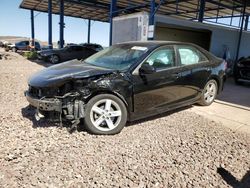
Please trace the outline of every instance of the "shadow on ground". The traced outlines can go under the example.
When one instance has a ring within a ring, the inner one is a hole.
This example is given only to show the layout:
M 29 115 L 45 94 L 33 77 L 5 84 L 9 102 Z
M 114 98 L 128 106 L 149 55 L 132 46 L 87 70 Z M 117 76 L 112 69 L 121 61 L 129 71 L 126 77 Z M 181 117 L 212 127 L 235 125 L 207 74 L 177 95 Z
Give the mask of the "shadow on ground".
M 221 167 L 219 168 L 217 168 L 217 172 L 220 174 L 224 181 L 226 181 L 226 183 L 234 188 L 249 188 L 250 186 L 250 170 L 245 174 L 241 180 L 242 181 L 238 181 L 230 172 L 225 169 Z
M 137 124 L 146 122 L 147 121 L 151 121 L 156 119 L 161 118 L 177 113 L 181 111 L 186 110 L 190 108 L 192 108 L 191 104 L 190 106 L 188 106 L 180 108 L 173 110 L 167 112 L 152 116 L 140 119 L 141 120 L 137 120 L 130 122 L 128 122 L 127 126 L 133 126 Z
M 39 128 L 39 127 L 43 128 L 54 127 L 59 127 L 59 123 L 57 122 L 51 122 L 45 119 L 40 119 L 42 120 L 37 121 L 35 117 L 36 110 L 37 109 L 29 105 L 27 106 L 21 110 L 22 116 L 28 119 L 33 123 L 32 127 L 35 128 Z M 62 125 L 65 127 L 68 125 Z
M 49 67 L 53 65 L 53 64 L 43 61 L 44 60 L 40 60 L 36 59 L 38 60 L 28 60 L 34 63 L 38 64 L 45 67 Z
M 42 120 L 37 121 L 35 117 L 36 110 L 37 109 L 29 105 L 21 109 L 22 116 L 28 119 L 32 122 L 32 127 L 35 128 L 41 128 L 56 127 L 60 128 L 60 124 L 57 122 L 52 122 L 45 119 L 40 119 Z M 145 118 L 131 122 L 128 122 L 126 126 L 133 126 L 144 122 L 153 120 L 167 116 L 171 115 L 172 114 L 177 113 L 184 110 L 191 108 L 193 106 L 188 106 L 186 107 L 180 108 L 175 110 L 169 111 L 165 113 L 160 114 L 153 116 Z M 77 128 L 77 131 L 86 131 L 84 127 L 84 124 L 82 120 Z M 69 128 L 71 124 L 70 122 L 63 122 L 62 127 L 64 127 Z
M 250 99 L 249 101 L 250 95 L 250 84 L 248 83 L 242 83 L 242 85 L 236 85 L 233 78 L 230 78 L 226 81 L 223 92 L 219 95 L 217 99 L 225 102 L 234 104 L 244 106 L 250 108 Z

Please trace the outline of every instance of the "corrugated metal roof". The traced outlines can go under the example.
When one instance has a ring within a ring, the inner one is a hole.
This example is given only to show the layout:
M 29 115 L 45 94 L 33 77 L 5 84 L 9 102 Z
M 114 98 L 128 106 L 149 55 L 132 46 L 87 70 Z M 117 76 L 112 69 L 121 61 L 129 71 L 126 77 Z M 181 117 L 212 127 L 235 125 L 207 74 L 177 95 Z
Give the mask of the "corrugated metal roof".
M 65 6 L 64 15 L 69 16 L 106 22 L 110 21 L 109 20 L 110 0 L 64 0 L 64 8 Z M 156 13 L 164 15 L 169 15 L 175 17 L 186 19 L 197 19 L 199 12 L 199 0 L 165 0 Z M 204 18 L 216 18 L 217 16 L 221 17 L 235 15 L 240 15 L 243 9 L 243 0 L 206 0 L 206 4 L 205 9 Z M 143 11 L 150 12 L 150 0 L 117 0 L 117 6 L 118 10 L 124 9 L 124 11 L 120 12 L 119 11 L 119 15 Z M 48 12 L 48 0 L 23 0 L 20 6 L 20 8 L 28 9 L 43 12 Z M 52 14 L 59 14 L 59 0 L 52 0 Z M 246 14 L 250 14 L 250 6 L 248 2 L 246 10 Z M 133 9 L 125 9 L 129 7 L 138 7 Z M 156 4 L 158 4 L 162 1 L 156 0 Z

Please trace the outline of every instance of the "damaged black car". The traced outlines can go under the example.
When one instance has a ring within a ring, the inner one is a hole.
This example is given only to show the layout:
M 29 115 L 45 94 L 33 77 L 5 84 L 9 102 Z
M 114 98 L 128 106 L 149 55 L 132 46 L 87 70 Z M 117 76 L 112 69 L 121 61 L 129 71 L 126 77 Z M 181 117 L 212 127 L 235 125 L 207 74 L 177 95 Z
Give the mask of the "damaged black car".
M 206 51 L 198 46 L 187 43 L 150 41 L 152 42 L 133 42 L 117 44 L 99 52 L 82 61 L 75 60 L 56 65 L 45 69 L 31 77 L 28 82 L 29 88 L 25 93 L 27 99 L 31 105 L 37 108 L 37 117 L 42 117 L 61 122 L 70 121 L 74 127 L 83 119 L 85 128 L 91 133 L 96 134 L 115 134 L 120 132 L 125 126 L 127 121 L 132 121 L 165 112 L 174 109 L 196 103 L 206 106 L 211 104 L 217 96 L 222 90 L 225 79 L 225 62 Z

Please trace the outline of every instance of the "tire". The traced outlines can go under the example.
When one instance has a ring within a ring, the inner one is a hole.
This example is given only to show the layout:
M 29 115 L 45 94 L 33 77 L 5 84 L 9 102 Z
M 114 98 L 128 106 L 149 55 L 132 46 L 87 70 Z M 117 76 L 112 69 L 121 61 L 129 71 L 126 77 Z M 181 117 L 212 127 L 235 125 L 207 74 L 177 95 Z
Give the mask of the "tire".
M 200 98 L 199 104 L 203 106 L 207 106 L 211 105 L 214 101 L 217 95 L 218 91 L 218 85 L 216 81 L 212 79 L 208 81 L 202 93 L 201 100 Z
M 49 59 L 50 63 L 55 64 L 59 63 L 60 61 L 60 57 L 57 55 L 51 55 L 51 57 Z
M 17 48 L 13 47 L 12 50 L 12 52 L 17 52 Z
M 122 100 L 115 96 L 110 94 L 102 94 L 96 96 L 89 100 L 89 101 L 86 106 L 85 111 L 84 125 L 88 132 L 93 134 L 104 135 L 113 135 L 119 133 L 124 127 L 127 121 L 127 110 L 125 105 Z

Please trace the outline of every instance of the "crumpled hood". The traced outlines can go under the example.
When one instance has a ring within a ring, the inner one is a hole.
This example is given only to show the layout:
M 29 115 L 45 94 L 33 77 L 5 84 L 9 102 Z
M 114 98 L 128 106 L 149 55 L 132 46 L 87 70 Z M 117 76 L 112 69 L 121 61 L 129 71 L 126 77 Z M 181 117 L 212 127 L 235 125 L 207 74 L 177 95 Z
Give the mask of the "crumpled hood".
M 113 72 L 112 70 L 98 67 L 87 64 L 77 60 L 74 60 L 52 66 L 48 68 L 46 68 L 39 72 L 35 74 L 30 78 L 28 82 L 30 86 L 42 88 L 43 87 L 59 87 L 63 85 L 66 82 L 70 80 L 81 78 L 88 78 L 94 76 L 98 76 L 106 74 L 109 74 Z

